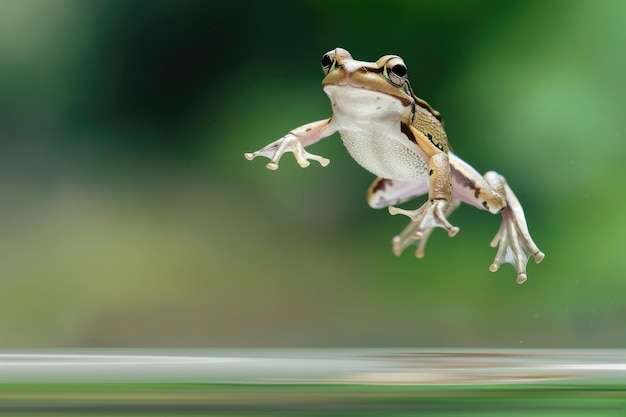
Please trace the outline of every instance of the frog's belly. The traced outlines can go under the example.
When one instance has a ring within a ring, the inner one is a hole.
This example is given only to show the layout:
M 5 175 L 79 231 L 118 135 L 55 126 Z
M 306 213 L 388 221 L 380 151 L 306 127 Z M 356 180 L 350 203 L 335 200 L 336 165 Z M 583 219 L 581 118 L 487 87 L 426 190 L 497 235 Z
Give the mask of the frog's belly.
M 375 175 L 386 178 L 407 181 L 419 180 L 427 176 L 428 168 L 424 160 L 416 153 L 397 140 L 386 136 L 379 132 L 363 130 L 351 131 L 340 131 L 342 140 L 349 153 L 358 164 Z

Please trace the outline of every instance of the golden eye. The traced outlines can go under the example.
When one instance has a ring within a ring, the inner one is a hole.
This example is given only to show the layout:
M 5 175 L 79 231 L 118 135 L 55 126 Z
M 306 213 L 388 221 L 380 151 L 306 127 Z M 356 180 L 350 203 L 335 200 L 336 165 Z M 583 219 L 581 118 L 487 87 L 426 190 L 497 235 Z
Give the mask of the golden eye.
M 387 77 L 394 85 L 399 86 L 403 85 L 407 78 L 407 68 L 402 59 L 398 57 L 394 57 L 386 63 L 386 73 Z

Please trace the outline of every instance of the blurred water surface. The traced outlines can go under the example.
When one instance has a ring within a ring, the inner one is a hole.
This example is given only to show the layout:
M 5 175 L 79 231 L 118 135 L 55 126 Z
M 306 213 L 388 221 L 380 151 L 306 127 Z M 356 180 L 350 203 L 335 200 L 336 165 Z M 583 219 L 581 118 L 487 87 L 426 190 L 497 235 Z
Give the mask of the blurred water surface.
M 620 415 L 626 407 L 626 353 L 622 350 L 481 350 L 349 349 L 319 350 L 233 349 L 225 350 L 99 350 L 36 352 L 5 352 L 0 355 L 0 412 L 40 415 L 64 414 L 115 415 L 244 415 L 415 415 L 483 415 L 487 413 L 522 415 Z

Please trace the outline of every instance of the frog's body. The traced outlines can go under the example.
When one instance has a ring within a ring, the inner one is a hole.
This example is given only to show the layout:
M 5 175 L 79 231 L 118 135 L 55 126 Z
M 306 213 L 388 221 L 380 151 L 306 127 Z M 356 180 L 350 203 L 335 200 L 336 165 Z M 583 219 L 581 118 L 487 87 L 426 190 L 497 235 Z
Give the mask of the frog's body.
M 427 176 L 427 165 L 422 157 L 409 147 L 415 144 L 408 143 L 407 137 L 401 132 L 399 120 L 405 117 L 406 110 L 397 99 L 380 93 L 352 87 L 344 88 L 333 86 L 328 86 L 324 89 L 330 99 L 334 110 L 331 123 L 340 134 L 341 139 L 351 156 L 365 169 L 378 176 L 400 180 L 413 181 Z
M 398 255 L 413 242 L 418 245 L 416 255 L 422 258 L 427 239 L 434 227 L 445 228 L 452 237 L 459 231 L 447 221 L 447 217 L 462 201 L 493 213 L 502 213 L 503 223 L 491 246 L 500 244 L 496 258 L 490 269 L 495 272 L 502 263 L 511 263 L 518 272 L 517 283 L 526 281 L 526 263 L 531 254 L 538 263 L 545 257 L 532 240 L 527 228 L 522 207 L 502 176 L 492 171 L 482 176 L 468 164 L 449 151 L 447 137 L 439 114 L 425 102 L 414 95 L 406 77 L 406 66 L 400 57 L 393 55 L 384 56 L 374 63 L 354 60 L 346 50 L 338 48 L 323 55 L 322 65 L 325 76 L 322 85 L 331 102 L 333 117 L 296 128 L 280 139 L 256 152 L 244 155 L 250 160 L 259 155 L 270 158 L 267 168 L 277 169 L 280 157 L 286 152 L 293 152 L 301 167 L 309 166 L 308 159 L 316 160 L 326 167 L 327 159 L 309 153 L 303 148 L 338 131 L 349 153 L 362 167 L 378 176 L 367 192 L 368 203 L 375 208 L 389 207 L 390 214 L 405 214 L 413 220 L 393 241 L 394 252 Z M 429 200 L 420 209 L 409 211 L 396 208 L 393 205 L 427 193 Z

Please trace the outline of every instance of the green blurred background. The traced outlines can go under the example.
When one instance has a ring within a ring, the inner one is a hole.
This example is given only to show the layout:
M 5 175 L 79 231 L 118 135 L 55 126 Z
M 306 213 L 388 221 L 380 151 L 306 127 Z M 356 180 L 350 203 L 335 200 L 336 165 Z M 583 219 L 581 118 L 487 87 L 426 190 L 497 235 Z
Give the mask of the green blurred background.
M 619 0 L 587 1 L 342 1 L 257 2 L 98 0 L 0 0 L 0 348 L 51 347 L 388 347 L 623 347 L 626 342 L 624 181 L 624 127 L 626 56 L 626 2 Z M 529 228 L 547 258 L 540 264 L 529 263 L 527 284 L 516 285 L 514 270 L 507 264 L 494 274 L 488 270 L 496 251 L 488 245 L 499 226 L 499 218 L 463 205 L 450 220 L 462 230 L 453 240 L 440 230 L 431 237 L 425 259 L 414 259 L 410 250 L 396 258 L 389 242 L 408 220 L 368 208 L 363 195 L 373 178 L 350 159 L 336 135 L 312 147 L 312 152 L 331 158 L 327 169 L 315 163 L 303 170 L 287 155 L 277 173 L 265 169 L 263 160 L 245 161 L 242 153 L 256 150 L 298 125 L 330 116 L 329 102 L 321 89 L 320 55 L 337 46 L 348 48 L 357 59 L 372 60 L 391 52 L 404 57 L 415 92 L 442 112 L 453 149 L 482 172 L 493 169 L 505 175 L 525 207 Z

